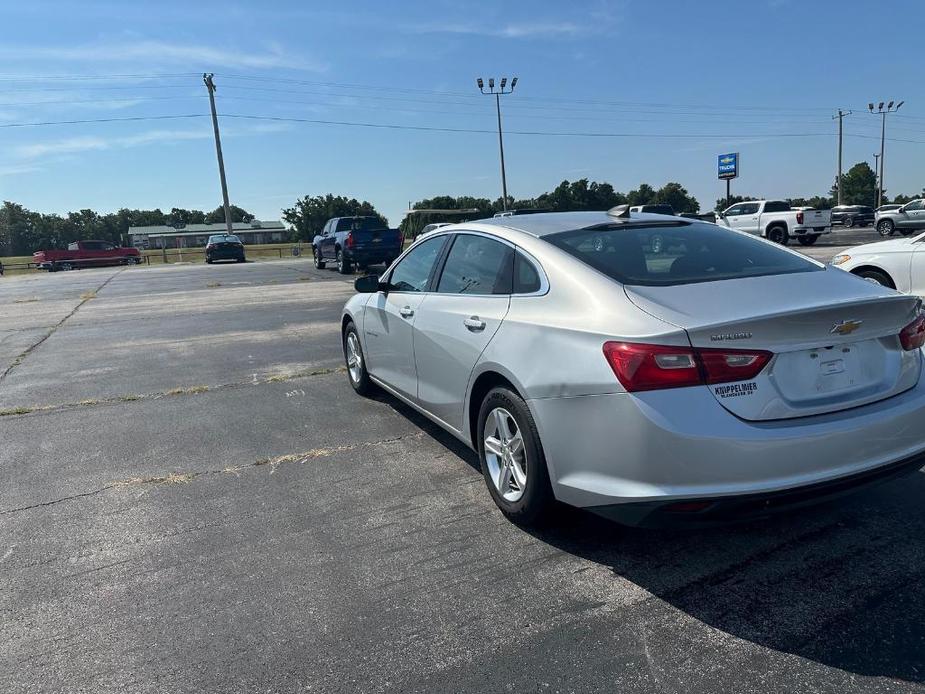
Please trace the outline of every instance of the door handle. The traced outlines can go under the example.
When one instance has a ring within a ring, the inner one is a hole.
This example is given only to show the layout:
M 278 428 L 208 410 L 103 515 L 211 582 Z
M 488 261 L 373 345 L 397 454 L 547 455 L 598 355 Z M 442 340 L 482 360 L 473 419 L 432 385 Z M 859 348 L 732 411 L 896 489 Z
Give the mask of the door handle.
M 473 316 L 464 320 L 464 324 L 466 328 L 473 332 L 481 331 L 486 327 L 486 323 L 478 318 L 477 316 Z
M 414 315 L 414 310 L 409 307 L 411 306 L 406 306 L 401 308 L 399 312 L 402 317 L 409 318 Z

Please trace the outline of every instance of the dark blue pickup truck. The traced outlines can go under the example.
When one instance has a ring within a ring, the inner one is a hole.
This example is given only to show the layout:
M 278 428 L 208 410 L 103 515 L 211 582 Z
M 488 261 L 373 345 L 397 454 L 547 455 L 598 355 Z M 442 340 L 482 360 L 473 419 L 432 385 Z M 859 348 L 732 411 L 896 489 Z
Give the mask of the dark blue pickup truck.
M 373 216 L 335 217 L 326 223 L 321 233 L 314 237 L 313 244 L 314 263 L 316 268 L 323 269 L 328 262 L 334 261 L 340 274 L 349 274 L 355 266 L 364 269 L 368 266 L 383 263 L 387 266 L 402 253 L 403 237 L 400 230 L 386 228 L 378 218 Z

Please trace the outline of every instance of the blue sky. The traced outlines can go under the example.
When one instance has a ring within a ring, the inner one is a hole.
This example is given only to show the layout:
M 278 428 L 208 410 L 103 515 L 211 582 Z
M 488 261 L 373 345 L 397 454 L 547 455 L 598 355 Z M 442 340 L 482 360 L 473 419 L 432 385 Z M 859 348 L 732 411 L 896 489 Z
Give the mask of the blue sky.
M 885 181 L 889 193 L 915 193 L 925 185 L 925 100 L 921 99 L 922 61 L 914 28 L 925 20 L 922 0 L 884 3 L 777 0 L 738 2 L 604 0 L 485 2 L 434 0 L 427 2 L 112 2 L 106 1 L 5 3 L 0 61 L 0 126 L 53 121 L 169 117 L 161 119 L 0 128 L 0 196 L 46 212 L 91 208 L 215 208 L 221 199 L 202 71 L 215 72 L 231 201 L 271 220 L 301 195 L 332 192 L 370 200 L 397 225 L 408 202 L 439 194 L 500 196 L 496 135 L 327 125 L 272 118 L 494 131 L 494 102 L 476 92 L 475 77 L 518 75 L 517 91 L 503 101 L 509 193 L 517 197 L 534 196 L 567 178 L 605 179 L 624 192 L 644 181 L 657 186 L 678 180 L 709 210 L 725 188 L 716 178 L 716 153 L 740 151 L 742 172 L 733 192 L 776 197 L 826 193 L 836 173 L 834 112 L 839 107 L 855 111 L 845 121 L 845 168 L 879 151 L 879 118 L 865 112 L 868 101 L 907 100 L 888 128 L 888 140 Z M 608 134 L 604 137 L 550 135 L 563 132 Z

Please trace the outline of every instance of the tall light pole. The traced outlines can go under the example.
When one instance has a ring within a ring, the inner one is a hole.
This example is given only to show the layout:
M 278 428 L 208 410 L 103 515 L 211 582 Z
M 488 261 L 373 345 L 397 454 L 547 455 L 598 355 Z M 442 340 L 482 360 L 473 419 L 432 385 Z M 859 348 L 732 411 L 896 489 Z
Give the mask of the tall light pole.
M 204 73 L 203 80 L 208 89 L 217 155 L 223 199 L 223 205 L 227 234 L 233 234 L 233 228 L 224 165 L 214 97 L 214 93 L 216 88 L 213 81 L 214 73 Z
M 879 183 L 880 176 L 879 161 L 880 153 L 874 153 L 873 155 L 875 163 L 874 170 L 875 174 L 875 178 Z M 874 209 L 876 209 L 880 206 L 880 202 L 878 199 L 874 205 Z
M 499 85 L 499 89 L 495 90 L 495 82 L 494 78 L 488 78 L 488 91 L 485 90 L 485 85 L 482 78 L 477 78 L 477 84 L 482 94 L 495 96 L 496 102 L 498 129 L 501 171 L 502 185 L 502 200 L 503 210 L 507 212 L 508 206 L 508 199 L 503 144 L 502 124 L 500 106 L 500 96 L 511 94 L 516 86 L 518 78 L 514 76 L 511 80 L 509 89 L 507 87 L 507 77 L 502 77 Z
M 880 168 L 876 206 L 879 207 L 882 202 L 884 183 L 884 168 L 885 130 L 886 114 L 898 111 L 900 107 L 904 104 L 904 101 L 895 102 L 890 100 L 884 109 L 884 102 L 879 102 L 876 112 L 873 103 L 869 103 L 869 110 L 871 114 L 877 114 L 881 115 L 882 122 L 881 127 L 881 138 L 880 159 L 879 164 Z
M 843 119 L 845 115 L 850 115 L 853 111 L 843 111 L 839 109 L 837 115 L 832 117 L 838 120 L 838 144 L 837 167 L 836 187 L 837 197 L 837 205 L 840 206 L 843 204 L 842 182 L 842 154 L 843 132 Z

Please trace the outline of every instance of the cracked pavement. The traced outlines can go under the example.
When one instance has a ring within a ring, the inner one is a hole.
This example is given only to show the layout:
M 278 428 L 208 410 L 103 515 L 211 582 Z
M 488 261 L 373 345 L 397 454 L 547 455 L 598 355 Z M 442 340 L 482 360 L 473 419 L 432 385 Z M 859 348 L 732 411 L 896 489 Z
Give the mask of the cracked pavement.
M 925 690 L 925 548 L 925 479 L 921 473 L 812 510 L 743 526 L 694 531 L 634 531 L 565 509 L 554 527 L 528 533 L 503 520 L 487 495 L 473 453 L 386 395 L 367 400 L 354 396 L 340 368 L 339 311 L 352 289 L 348 280 L 300 259 L 232 265 L 105 269 L 0 278 L 0 506 L 0 692 L 433 692 L 437 691 L 810 692 L 904 692 Z

